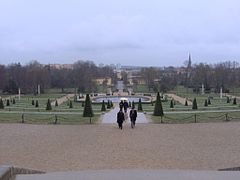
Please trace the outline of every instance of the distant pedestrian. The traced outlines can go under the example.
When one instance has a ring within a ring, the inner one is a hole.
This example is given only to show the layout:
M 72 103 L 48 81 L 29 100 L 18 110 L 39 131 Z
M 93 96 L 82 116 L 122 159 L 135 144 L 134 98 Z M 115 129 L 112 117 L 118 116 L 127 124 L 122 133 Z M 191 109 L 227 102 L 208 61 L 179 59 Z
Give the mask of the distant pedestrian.
M 124 119 L 124 113 L 120 110 L 117 114 L 117 122 L 120 130 L 121 128 L 122 130 L 122 126 Z
M 124 110 L 124 112 L 127 113 L 127 109 L 129 105 L 128 104 L 128 103 L 125 99 L 123 104 Z
M 123 101 L 120 101 L 119 106 L 121 112 L 122 110 L 124 105 Z
M 130 117 L 131 123 L 131 127 L 134 128 L 137 116 L 137 112 L 133 106 L 132 109 L 130 111 Z

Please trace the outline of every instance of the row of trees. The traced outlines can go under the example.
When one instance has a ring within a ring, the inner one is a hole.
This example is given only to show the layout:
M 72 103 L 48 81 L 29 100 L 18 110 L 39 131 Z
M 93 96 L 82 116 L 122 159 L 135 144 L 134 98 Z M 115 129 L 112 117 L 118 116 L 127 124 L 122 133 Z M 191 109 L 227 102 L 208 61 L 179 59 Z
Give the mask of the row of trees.
M 111 77 L 114 83 L 117 79 L 112 67 L 108 66 L 100 67 L 96 66 L 93 62 L 85 61 L 79 61 L 74 64 L 72 69 L 63 68 L 61 69 L 53 68 L 48 65 L 42 65 L 36 61 L 34 61 L 24 66 L 19 63 L 6 66 L 0 64 L 0 90 L 14 94 L 18 92 L 18 88 L 20 87 L 23 93 L 37 93 L 37 86 L 40 85 L 42 93 L 47 88 L 61 88 L 63 92 L 65 88 L 77 88 L 79 92 L 87 92 L 87 93 L 95 91 L 97 87 L 93 80 L 100 77 L 104 78 Z M 204 86 L 206 91 L 213 89 L 217 92 L 219 92 L 220 88 L 223 88 L 223 92 L 228 92 L 229 89 L 240 86 L 240 68 L 238 62 L 224 62 L 216 64 L 207 64 L 201 63 L 192 65 L 190 57 L 184 67 L 176 68 L 177 67 L 157 68 L 151 67 L 147 68 L 143 68 L 139 74 L 145 81 L 149 89 L 152 89 L 157 92 L 159 91 L 164 92 L 172 89 L 178 85 L 194 88 L 197 93 L 201 89 L 202 83 Z M 124 81 L 127 81 L 127 74 L 123 72 L 122 76 Z
M 8 65 L 9 66 L 0 65 L 0 89 L 6 92 L 16 94 L 14 93 L 18 93 L 18 88 L 21 88 L 22 93 L 37 93 L 37 86 L 40 85 L 41 87 L 41 92 L 44 92 L 44 89 L 49 88 L 61 88 L 63 92 L 65 88 L 77 88 L 81 92 L 91 92 L 96 90 L 96 85 L 93 80 L 100 77 L 111 77 L 115 81 L 115 76 L 113 70 L 110 66 L 98 67 L 92 62 L 88 61 L 79 61 L 74 64 L 72 69 L 63 68 L 59 69 L 50 67 L 50 65 L 43 65 L 37 62 L 38 61 L 33 61 L 26 65 L 21 65 L 20 63 Z
M 147 68 L 143 68 L 140 73 L 144 79 L 149 89 L 153 88 L 156 92 L 160 90 L 160 91 L 165 92 L 172 89 L 178 85 L 182 85 L 188 87 L 194 88 L 196 92 L 200 91 L 202 84 L 203 84 L 206 91 L 210 91 L 212 89 L 219 93 L 220 88 L 223 88 L 223 92 L 228 92 L 230 88 L 232 88 L 240 86 L 240 65 L 236 62 L 224 62 L 216 64 L 209 64 L 201 63 L 192 65 L 190 58 L 189 61 L 185 63 L 185 66 L 180 68 L 171 67 L 163 68 L 152 68 L 154 67 Z

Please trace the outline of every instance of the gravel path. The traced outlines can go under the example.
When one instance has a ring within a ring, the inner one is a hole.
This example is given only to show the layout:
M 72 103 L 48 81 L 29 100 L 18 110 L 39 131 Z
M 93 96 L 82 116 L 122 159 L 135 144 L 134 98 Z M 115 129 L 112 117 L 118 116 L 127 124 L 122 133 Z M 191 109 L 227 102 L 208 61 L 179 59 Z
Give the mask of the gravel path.
M 51 103 L 52 106 L 56 106 L 55 105 L 56 100 L 57 100 L 58 104 L 59 105 L 60 105 L 67 101 L 71 98 L 74 97 L 74 94 L 68 94 L 65 96 L 61 97 L 53 101 Z
M 169 97 L 172 98 L 176 101 L 177 101 L 182 104 L 185 105 L 185 100 L 187 99 L 182 97 L 175 95 L 177 94 L 165 94 Z M 188 105 L 190 105 L 191 107 L 192 103 L 192 102 L 188 100 Z
M 227 123 L 219 123 L 179 124 L 173 125 L 159 124 L 137 124 L 135 129 L 125 126 L 123 130 L 119 130 L 116 125 L 111 124 L 85 125 L 35 125 L 13 124 L 0 124 L 0 164 L 11 165 L 50 172 L 55 171 L 82 170 L 111 169 L 183 169 L 206 170 L 215 170 L 221 168 L 236 167 L 240 166 L 240 130 L 240 123 L 231 122 Z
M 240 97 L 238 96 L 233 95 L 229 94 L 225 94 L 225 96 L 226 96 L 233 99 L 233 98 L 237 98 L 235 99 L 240 100 Z
M 8 97 L 1 97 L 0 95 L 0 99 L 5 100 L 13 98 L 18 98 L 18 97 L 17 93 L 16 95 L 6 96 Z M 22 95 L 21 94 L 21 96 L 22 96 Z
M 103 116 L 101 122 L 105 124 L 111 124 L 116 123 L 117 119 L 117 114 L 119 111 L 119 106 L 118 108 L 116 104 L 115 107 L 115 108 L 109 112 L 104 115 Z M 148 123 L 149 121 L 145 116 L 143 113 L 139 112 L 138 111 L 138 116 L 136 122 L 137 123 Z M 130 124 L 130 120 L 129 115 L 130 110 L 128 108 L 128 113 L 127 111 L 128 117 L 126 123 Z

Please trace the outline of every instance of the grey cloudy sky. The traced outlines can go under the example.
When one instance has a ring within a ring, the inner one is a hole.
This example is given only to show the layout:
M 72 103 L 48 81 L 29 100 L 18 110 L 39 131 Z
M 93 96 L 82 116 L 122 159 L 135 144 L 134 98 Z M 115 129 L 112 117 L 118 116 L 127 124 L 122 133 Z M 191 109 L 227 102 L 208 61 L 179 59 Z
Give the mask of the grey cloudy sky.
M 171 65 L 175 66 L 180 65 L 188 58 L 188 53 L 191 52 L 193 61 L 213 63 L 229 60 L 234 60 L 240 62 L 240 0 L 234 0 L 137 0 L 37 0 L 0 0 L 0 63 L 7 64 L 14 62 L 18 62 L 25 63 L 31 60 L 37 60 L 42 63 L 71 63 L 77 60 L 92 60 L 97 64 L 102 63 L 106 64 L 115 63 L 120 63 L 126 65 L 166 66 Z

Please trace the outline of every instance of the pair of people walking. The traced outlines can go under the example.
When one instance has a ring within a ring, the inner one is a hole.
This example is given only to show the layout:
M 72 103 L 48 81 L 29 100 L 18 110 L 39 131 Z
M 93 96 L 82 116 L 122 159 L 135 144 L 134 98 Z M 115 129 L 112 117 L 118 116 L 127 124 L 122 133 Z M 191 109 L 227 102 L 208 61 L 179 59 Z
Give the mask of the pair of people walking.
M 120 110 L 117 114 L 117 122 L 120 129 L 122 129 L 123 123 L 126 119 L 127 121 L 127 112 L 124 113 L 120 107 Z M 137 112 L 134 108 L 134 106 L 130 111 L 129 115 L 131 123 L 131 127 L 134 128 L 135 126 L 135 124 L 137 116 Z
M 119 102 L 119 107 L 122 112 L 122 109 L 124 109 L 124 112 L 127 113 L 127 109 L 129 106 L 128 102 L 126 100 L 122 101 L 122 99 L 120 103 Z

